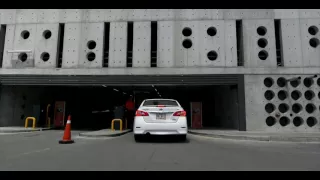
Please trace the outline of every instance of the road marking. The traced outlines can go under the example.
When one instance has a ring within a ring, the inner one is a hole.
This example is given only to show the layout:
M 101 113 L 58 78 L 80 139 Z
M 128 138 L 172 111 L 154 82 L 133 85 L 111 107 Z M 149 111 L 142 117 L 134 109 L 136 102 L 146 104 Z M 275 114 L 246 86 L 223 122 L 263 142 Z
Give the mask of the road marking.
M 19 157 L 25 155 L 33 154 L 34 153 L 38 153 L 50 150 L 50 148 L 44 148 L 46 149 L 42 149 L 34 151 L 27 152 L 20 154 L 19 154 L 15 156 L 11 156 L 10 158 L 14 158 Z

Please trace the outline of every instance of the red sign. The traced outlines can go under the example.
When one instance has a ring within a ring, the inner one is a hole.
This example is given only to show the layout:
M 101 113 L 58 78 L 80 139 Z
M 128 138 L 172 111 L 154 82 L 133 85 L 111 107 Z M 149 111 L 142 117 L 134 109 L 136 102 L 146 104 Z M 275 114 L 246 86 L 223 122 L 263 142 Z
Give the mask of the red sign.
M 200 102 L 191 102 L 191 128 L 197 129 L 202 128 L 202 103 Z
M 57 101 L 55 102 L 54 115 L 54 127 L 62 127 L 64 126 L 65 112 L 65 102 L 63 101 Z

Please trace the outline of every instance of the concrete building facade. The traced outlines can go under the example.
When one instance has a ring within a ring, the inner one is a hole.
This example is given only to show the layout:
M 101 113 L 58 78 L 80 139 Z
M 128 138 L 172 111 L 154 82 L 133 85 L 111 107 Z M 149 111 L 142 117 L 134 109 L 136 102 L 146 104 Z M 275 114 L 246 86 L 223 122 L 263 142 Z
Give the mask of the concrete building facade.
M 231 107 L 238 112 L 241 126 L 240 130 L 259 131 L 316 132 L 320 131 L 320 59 L 320 10 L 287 9 L 123 9 L 11 9 L 9 10 L 0 10 L 0 59 L 1 63 L 0 74 L 1 91 L 0 110 L 0 126 L 8 126 L 23 125 L 24 121 L 20 114 L 32 114 L 33 108 L 28 106 L 21 108 L 24 104 L 36 103 L 44 90 L 38 85 L 85 86 L 83 85 L 148 85 L 152 84 L 167 85 L 190 85 L 209 84 L 213 85 L 238 84 L 238 99 L 234 104 L 239 108 Z

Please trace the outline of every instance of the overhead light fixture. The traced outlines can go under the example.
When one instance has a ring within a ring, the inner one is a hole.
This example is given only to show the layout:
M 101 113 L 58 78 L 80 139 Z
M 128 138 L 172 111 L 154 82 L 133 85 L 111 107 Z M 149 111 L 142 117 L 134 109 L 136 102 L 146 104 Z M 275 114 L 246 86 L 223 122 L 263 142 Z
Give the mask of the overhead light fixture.
M 154 88 L 154 85 L 151 86 Z
M 124 91 L 123 94 L 126 94 Z
M 118 92 L 120 90 L 114 89 L 113 90 Z
M 106 85 L 102 85 L 102 87 L 108 87 Z

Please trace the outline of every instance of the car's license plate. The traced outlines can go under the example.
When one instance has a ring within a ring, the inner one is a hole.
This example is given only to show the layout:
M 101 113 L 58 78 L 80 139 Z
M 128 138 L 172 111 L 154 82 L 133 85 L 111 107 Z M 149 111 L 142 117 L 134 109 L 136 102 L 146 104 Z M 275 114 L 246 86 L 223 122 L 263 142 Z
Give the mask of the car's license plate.
M 166 115 L 164 114 L 158 113 L 160 114 L 156 114 L 156 119 L 161 120 L 165 120 L 166 119 Z

